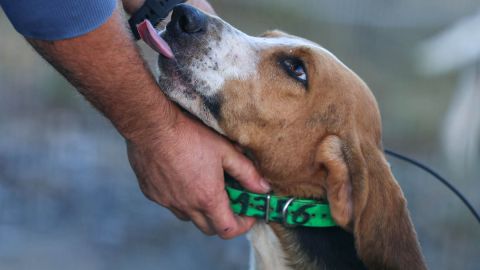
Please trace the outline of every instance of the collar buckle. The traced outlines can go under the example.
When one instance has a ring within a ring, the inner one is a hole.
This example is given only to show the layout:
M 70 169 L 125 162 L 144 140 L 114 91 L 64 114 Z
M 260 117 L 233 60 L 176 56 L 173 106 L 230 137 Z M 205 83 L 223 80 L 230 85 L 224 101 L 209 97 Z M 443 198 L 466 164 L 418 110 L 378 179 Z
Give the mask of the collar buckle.
M 282 209 L 282 220 L 283 226 L 287 227 L 295 227 L 295 225 L 288 224 L 287 220 L 288 214 L 288 208 L 291 204 L 291 203 L 295 201 L 297 199 L 294 197 L 290 197 L 285 204 Z
M 267 224 L 269 223 L 270 209 L 271 194 L 267 194 L 265 202 L 265 215 L 264 219 Z

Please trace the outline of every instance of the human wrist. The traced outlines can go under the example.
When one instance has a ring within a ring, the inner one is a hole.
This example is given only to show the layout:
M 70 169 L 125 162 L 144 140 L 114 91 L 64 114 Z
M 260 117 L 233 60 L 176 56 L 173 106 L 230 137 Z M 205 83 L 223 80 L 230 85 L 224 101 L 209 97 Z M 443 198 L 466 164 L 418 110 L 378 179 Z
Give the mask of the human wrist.
M 173 130 L 178 121 L 180 111 L 171 101 L 167 100 L 163 94 L 159 93 L 159 96 L 146 101 L 137 108 L 132 110 L 126 110 L 126 114 L 117 119 L 111 118 L 110 119 L 119 132 L 127 141 L 134 142 L 139 142 L 149 140 L 162 139 Z

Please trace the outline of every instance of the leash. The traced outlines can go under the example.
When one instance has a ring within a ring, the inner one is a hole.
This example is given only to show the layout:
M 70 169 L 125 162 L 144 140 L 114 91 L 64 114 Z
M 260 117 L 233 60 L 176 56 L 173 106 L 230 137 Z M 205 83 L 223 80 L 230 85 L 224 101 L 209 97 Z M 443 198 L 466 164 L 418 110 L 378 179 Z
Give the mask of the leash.
M 411 164 L 425 171 L 431 175 L 443 184 L 458 197 L 469 210 L 473 216 L 474 216 L 478 223 L 480 223 L 480 216 L 476 210 L 462 193 L 457 189 L 448 181 L 443 177 L 439 175 L 439 174 L 429 167 L 416 160 L 390 150 L 385 149 L 386 154 Z

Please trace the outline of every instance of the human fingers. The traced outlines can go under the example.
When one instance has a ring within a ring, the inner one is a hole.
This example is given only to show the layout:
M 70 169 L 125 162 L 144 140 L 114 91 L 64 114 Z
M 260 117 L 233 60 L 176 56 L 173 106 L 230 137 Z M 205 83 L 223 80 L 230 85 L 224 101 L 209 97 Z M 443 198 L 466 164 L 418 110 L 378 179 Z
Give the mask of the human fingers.
M 179 219 L 183 221 L 189 221 L 191 220 L 189 216 L 184 212 L 176 208 L 175 208 L 172 207 L 168 209 Z
M 189 216 L 192 221 L 197 228 L 207 235 L 215 235 L 215 231 L 209 222 L 204 214 L 198 211 L 194 211 L 189 213 Z
M 266 180 L 260 176 L 252 162 L 242 154 L 236 150 L 232 147 L 229 147 L 223 157 L 222 162 L 222 166 L 224 170 L 228 173 L 235 179 L 245 188 L 253 192 L 262 193 L 266 193 L 270 191 L 270 186 Z
M 218 195 L 217 203 L 213 207 L 206 209 L 205 214 L 209 223 L 218 235 L 223 239 L 230 239 L 245 233 L 254 225 L 255 219 L 234 215 L 231 209 L 228 197 L 225 191 Z

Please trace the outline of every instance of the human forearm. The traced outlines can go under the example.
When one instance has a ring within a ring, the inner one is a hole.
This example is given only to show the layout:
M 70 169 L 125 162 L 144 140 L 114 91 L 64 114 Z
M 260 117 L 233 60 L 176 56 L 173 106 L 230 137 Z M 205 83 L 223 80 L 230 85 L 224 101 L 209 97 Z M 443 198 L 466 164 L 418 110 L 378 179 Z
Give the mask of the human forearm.
M 143 62 L 118 10 L 107 22 L 97 30 L 76 38 L 52 42 L 29 40 L 32 45 L 75 86 L 90 102 L 107 116 L 127 140 L 127 145 L 129 160 L 137 176 L 141 189 L 148 198 L 168 208 L 181 219 L 191 219 L 204 233 L 211 234 L 216 233 L 225 238 L 231 238 L 247 231 L 254 223 L 254 219 L 236 216 L 232 213 L 224 186 L 224 170 L 234 177 L 246 188 L 254 192 L 268 192 L 268 184 L 258 173 L 252 163 L 225 139 L 197 121 L 180 112 L 161 92 L 150 72 Z M 188 2 L 204 3 L 200 0 Z
M 152 129 L 167 128 L 174 123 L 178 111 L 165 97 L 159 89 L 151 73 L 145 65 L 123 22 L 120 14 L 117 10 L 108 21 L 98 29 L 80 37 L 52 42 L 29 39 L 34 48 L 60 72 L 99 110 L 107 116 L 125 138 L 130 139 L 140 136 Z

